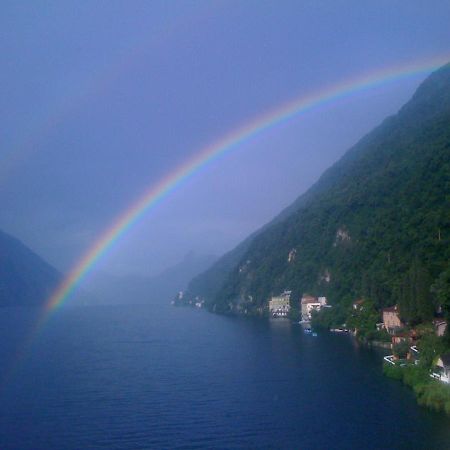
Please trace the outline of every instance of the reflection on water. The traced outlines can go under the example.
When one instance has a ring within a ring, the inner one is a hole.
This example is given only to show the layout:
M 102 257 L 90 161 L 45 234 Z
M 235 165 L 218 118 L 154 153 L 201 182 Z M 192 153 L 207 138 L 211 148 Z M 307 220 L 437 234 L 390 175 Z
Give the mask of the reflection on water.
M 73 308 L 61 311 L 45 328 L 25 361 L 0 397 L 0 449 L 49 449 L 226 448 L 377 449 L 381 448 L 442 449 L 450 447 L 450 423 L 448 419 L 418 407 L 409 389 L 381 375 L 381 351 L 358 346 L 350 336 L 320 333 L 315 337 L 303 333 L 302 327 L 285 319 L 260 320 L 223 317 L 197 310 L 153 305 Z M 33 323 L 32 310 L 5 310 L 0 317 L 0 356 L 3 370 L 13 358 L 25 331 Z

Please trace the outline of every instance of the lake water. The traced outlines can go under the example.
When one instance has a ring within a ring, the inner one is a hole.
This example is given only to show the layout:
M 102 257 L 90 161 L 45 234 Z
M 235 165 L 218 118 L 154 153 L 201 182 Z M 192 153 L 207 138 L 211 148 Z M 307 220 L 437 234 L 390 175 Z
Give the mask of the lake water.
M 345 449 L 450 449 L 450 419 L 418 407 L 411 391 L 398 383 L 381 375 L 381 353 L 358 347 L 349 336 L 323 333 L 316 337 L 303 334 L 300 326 L 282 319 L 270 321 L 236 319 L 214 315 L 199 310 L 159 306 L 114 306 L 67 308 L 60 311 L 50 320 L 22 361 L 0 389 L 0 449 L 163 449 L 229 448 Z M 19 309 L 1 309 L 0 322 L 0 355 L 2 380 L 14 361 L 26 330 L 33 323 L 35 310 Z

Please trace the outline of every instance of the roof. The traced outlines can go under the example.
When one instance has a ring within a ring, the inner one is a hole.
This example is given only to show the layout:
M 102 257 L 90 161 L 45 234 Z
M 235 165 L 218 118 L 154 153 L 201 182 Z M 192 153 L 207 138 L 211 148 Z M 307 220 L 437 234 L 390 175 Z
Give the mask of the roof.
M 289 302 L 290 300 L 291 299 L 287 296 L 273 296 L 275 297 L 271 297 L 270 302 L 278 302 L 282 301 L 285 302 Z
M 446 326 L 447 322 L 445 319 L 436 319 L 432 321 L 435 326 L 439 326 L 445 324 Z
M 353 304 L 355 305 L 359 305 L 363 304 L 365 300 L 363 299 L 358 299 L 360 300 L 356 300 Z
M 393 312 L 397 313 L 398 311 L 397 305 L 391 307 L 389 307 L 382 309 L 383 314 L 385 312 Z
M 302 296 L 301 302 L 302 304 L 315 303 L 319 303 L 318 299 L 314 297 L 310 296 L 304 296 L 303 298 Z
M 409 332 L 405 331 L 406 332 L 398 332 L 393 335 L 392 338 L 407 338 L 411 337 L 411 334 Z

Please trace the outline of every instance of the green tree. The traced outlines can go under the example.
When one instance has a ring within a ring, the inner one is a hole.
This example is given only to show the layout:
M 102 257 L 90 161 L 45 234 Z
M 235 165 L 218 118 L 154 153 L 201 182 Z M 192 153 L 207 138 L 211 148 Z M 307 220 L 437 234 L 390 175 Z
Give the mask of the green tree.
M 379 320 L 379 314 L 375 308 L 374 303 L 370 300 L 365 300 L 363 304 L 356 310 L 352 310 L 350 314 L 347 318 L 347 326 L 352 329 L 356 330 L 358 336 L 362 339 L 367 339 L 374 336 L 374 331 L 376 331 L 376 324 Z
M 449 323 L 450 319 L 450 267 L 442 272 L 434 283 L 431 287 L 431 292 L 435 295 L 437 303 L 443 310 L 448 323 Z M 450 333 L 449 326 L 447 326 L 444 337 L 444 341 L 445 341 L 447 345 L 450 345 Z
M 438 337 L 435 333 L 428 333 L 421 338 L 417 346 L 420 353 L 420 365 L 425 368 L 430 369 L 435 358 L 444 352 L 445 352 L 445 345 L 442 338 Z
M 406 340 L 404 340 L 393 346 L 393 353 L 398 357 L 403 359 L 406 358 L 410 348 L 410 343 Z
M 448 319 L 450 316 L 450 267 L 441 273 L 431 287 L 431 292 L 435 294 L 436 299 L 438 303 L 443 309 Z
M 402 278 L 400 284 L 399 307 L 402 320 L 412 325 L 432 319 L 434 311 L 434 307 L 430 291 L 431 280 L 427 270 L 417 257 L 415 257 L 408 271 Z

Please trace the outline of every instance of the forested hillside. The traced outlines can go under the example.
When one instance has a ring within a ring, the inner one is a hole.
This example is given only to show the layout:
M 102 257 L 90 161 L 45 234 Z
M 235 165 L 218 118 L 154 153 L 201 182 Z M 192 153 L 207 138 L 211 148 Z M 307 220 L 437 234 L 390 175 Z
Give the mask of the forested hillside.
M 327 296 L 332 304 L 347 304 L 361 296 L 372 299 L 377 307 L 398 303 L 403 303 L 403 310 L 417 315 L 417 297 L 432 303 L 431 284 L 449 267 L 450 255 L 450 65 L 446 65 L 424 81 L 410 101 L 394 116 L 387 119 L 348 151 L 342 159 L 324 173 L 318 182 L 280 217 L 247 240 L 232 253 L 216 263 L 215 267 L 191 282 L 188 295 L 203 297 L 210 309 L 220 312 L 263 312 L 269 297 L 286 289 L 293 290 L 293 299 L 298 299 L 304 292 Z

